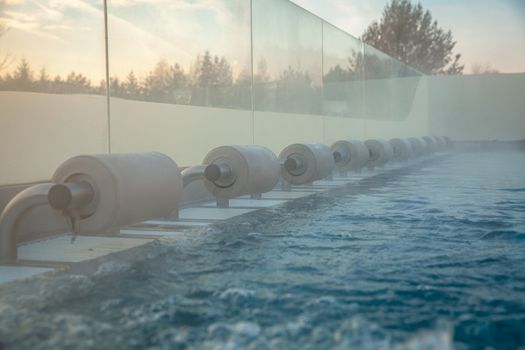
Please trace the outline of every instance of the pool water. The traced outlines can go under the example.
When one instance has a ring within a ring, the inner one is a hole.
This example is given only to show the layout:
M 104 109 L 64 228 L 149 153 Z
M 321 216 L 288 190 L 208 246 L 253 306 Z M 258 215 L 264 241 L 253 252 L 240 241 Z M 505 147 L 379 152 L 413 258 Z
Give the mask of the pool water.
M 0 289 L 0 345 L 7 349 L 74 348 L 111 349 L 123 348 L 180 349 L 453 349 L 510 349 L 525 348 L 525 153 L 468 153 L 441 157 L 354 182 L 344 189 L 303 199 L 233 220 L 204 235 L 184 234 L 178 239 L 161 241 L 143 250 L 141 259 L 106 261 L 90 274 L 71 273 L 56 277 L 14 283 Z

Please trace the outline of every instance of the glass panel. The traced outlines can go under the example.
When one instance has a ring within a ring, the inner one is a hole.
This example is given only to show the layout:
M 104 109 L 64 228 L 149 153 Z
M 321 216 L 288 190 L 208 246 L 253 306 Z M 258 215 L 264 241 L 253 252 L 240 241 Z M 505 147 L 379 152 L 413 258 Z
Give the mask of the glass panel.
M 391 119 L 391 81 L 392 61 L 391 57 L 380 51 L 364 43 L 365 65 L 365 72 L 364 76 L 365 80 L 364 86 L 365 100 L 365 117 L 369 119 Z
M 68 157 L 81 153 L 99 153 L 107 151 L 107 108 L 105 92 L 104 18 L 102 1 L 91 2 L 42 0 L 38 1 L 3 1 L 0 7 L 0 139 L 0 184 L 26 182 L 49 179 L 56 167 Z
M 416 93 L 422 74 L 411 68 L 405 64 L 396 60 L 392 59 L 392 116 L 394 119 L 401 120 L 406 119 L 409 115 L 412 109 L 412 107 L 415 101 Z
M 110 0 L 109 7 L 109 34 L 111 83 L 110 96 L 126 99 L 176 104 L 245 109 L 251 109 L 251 59 L 250 36 L 250 0 L 218 0 L 210 2 L 198 2 L 190 0 L 153 2 Z
M 323 22 L 323 29 L 323 115 L 340 116 L 358 118 L 362 118 L 363 84 L 363 48 L 361 42 L 348 34 L 325 22 Z
M 254 70 L 254 109 L 262 111 L 267 111 L 312 114 L 321 114 L 322 68 L 322 20 L 286 0 L 253 0 L 253 48 Z

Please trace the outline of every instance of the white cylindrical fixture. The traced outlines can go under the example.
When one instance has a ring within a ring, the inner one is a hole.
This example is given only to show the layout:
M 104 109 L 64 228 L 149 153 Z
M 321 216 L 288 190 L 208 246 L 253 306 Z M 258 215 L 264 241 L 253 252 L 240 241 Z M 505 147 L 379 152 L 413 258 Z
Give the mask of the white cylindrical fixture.
M 392 147 L 393 151 L 393 159 L 397 161 L 402 161 L 407 160 L 413 157 L 413 153 L 411 144 L 407 139 L 395 138 L 390 140 L 390 143 Z
M 432 154 L 430 153 L 435 153 L 437 149 L 437 146 L 435 140 L 430 136 L 425 136 L 421 138 L 426 144 L 427 149 L 427 153 Z
M 380 139 L 371 139 L 364 142 L 367 147 L 368 147 L 370 156 L 367 165 L 371 168 L 384 165 L 393 158 L 393 150 L 391 145 L 388 141 Z
M 258 194 L 270 191 L 276 186 L 280 178 L 280 165 L 278 159 L 272 151 L 262 146 L 252 145 L 233 145 L 218 147 L 209 152 L 204 159 L 203 164 L 208 165 L 216 164 L 218 168 L 227 168 L 229 172 L 229 176 L 223 176 L 214 181 L 206 179 L 205 184 L 208 190 L 215 196 L 221 198 L 232 198 L 238 196 L 250 194 Z
M 367 164 L 369 157 L 369 152 L 367 146 L 362 142 L 358 140 L 340 140 L 331 145 L 331 149 L 335 162 L 335 168 L 344 171 L 351 171 L 360 169 Z
M 416 157 L 423 156 L 426 152 L 426 144 L 421 139 L 413 137 L 409 138 L 408 139 L 408 140 L 412 148 L 413 154 Z
M 71 158 L 58 167 L 52 178 L 53 182 L 59 184 L 71 182 L 86 182 L 93 188 L 94 196 L 90 203 L 79 209 L 77 227 L 78 233 L 89 233 L 94 234 L 112 232 L 118 228 L 151 219 L 169 216 L 178 208 L 182 193 L 182 180 L 177 164 L 169 157 L 160 153 L 146 153 L 142 154 L 118 154 L 82 155 Z
M 442 137 L 438 136 L 432 136 L 432 138 L 434 141 L 436 145 L 437 150 L 440 151 L 444 150 L 446 147 L 446 143 L 444 139 Z
M 447 136 L 442 136 L 445 142 L 447 148 L 450 149 L 454 147 L 454 144 L 451 138 Z
M 293 185 L 307 184 L 327 177 L 333 171 L 334 165 L 334 160 L 333 155 L 329 147 L 323 144 L 293 144 L 288 146 L 280 153 L 279 158 L 283 164 L 281 173 L 284 180 Z

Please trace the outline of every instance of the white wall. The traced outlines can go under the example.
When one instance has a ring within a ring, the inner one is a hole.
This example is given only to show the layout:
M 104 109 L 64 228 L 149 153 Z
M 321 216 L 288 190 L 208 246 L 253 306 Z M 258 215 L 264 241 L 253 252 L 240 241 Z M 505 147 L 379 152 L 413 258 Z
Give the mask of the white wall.
M 59 95 L 24 92 L 2 92 L 0 94 L 0 185 L 13 184 L 44 180 L 50 178 L 57 166 L 70 157 L 75 155 L 89 153 L 103 153 L 107 151 L 107 135 L 106 100 L 105 96 L 81 95 Z
M 441 76 L 429 77 L 429 110 L 430 134 L 447 135 L 456 140 L 520 140 L 525 139 L 525 74 L 498 74 L 495 75 Z
M 155 103 L 135 101 L 111 98 L 111 136 L 112 152 L 117 153 L 155 151 L 163 152 L 173 158 L 179 166 L 188 166 L 200 163 L 210 149 L 226 144 L 251 144 L 253 139 L 252 132 L 252 111 L 247 111 Z

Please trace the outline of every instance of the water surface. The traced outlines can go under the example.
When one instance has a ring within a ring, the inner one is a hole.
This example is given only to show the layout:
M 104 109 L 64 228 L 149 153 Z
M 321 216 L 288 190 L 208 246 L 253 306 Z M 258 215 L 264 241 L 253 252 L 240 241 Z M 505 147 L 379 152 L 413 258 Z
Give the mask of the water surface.
M 170 349 L 342 349 L 355 348 L 372 349 L 431 348 L 514 349 L 525 346 L 525 153 L 471 153 L 444 157 L 356 182 L 341 190 L 304 199 L 234 220 L 207 234 L 184 234 L 178 239 L 158 242 L 144 250 L 140 261 L 119 260 L 103 262 L 95 273 L 86 275 L 76 273 L 12 284 L 0 289 L 0 338 L 4 348 L 12 349 L 76 348 L 99 349 L 133 348 Z

